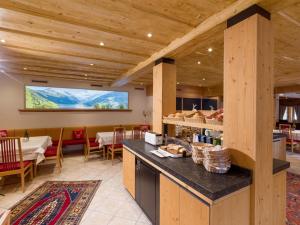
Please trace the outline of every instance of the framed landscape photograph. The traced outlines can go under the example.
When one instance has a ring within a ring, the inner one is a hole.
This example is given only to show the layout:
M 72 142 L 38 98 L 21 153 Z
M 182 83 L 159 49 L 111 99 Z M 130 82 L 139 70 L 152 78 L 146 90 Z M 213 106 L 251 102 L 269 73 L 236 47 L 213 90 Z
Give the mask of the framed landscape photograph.
M 124 110 L 128 109 L 129 105 L 129 99 L 128 92 L 113 91 L 93 90 L 85 89 L 63 88 L 53 87 L 31 86 L 25 86 L 25 109 L 34 109 L 57 110 L 91 110 L 100 109 L 107 110 Z

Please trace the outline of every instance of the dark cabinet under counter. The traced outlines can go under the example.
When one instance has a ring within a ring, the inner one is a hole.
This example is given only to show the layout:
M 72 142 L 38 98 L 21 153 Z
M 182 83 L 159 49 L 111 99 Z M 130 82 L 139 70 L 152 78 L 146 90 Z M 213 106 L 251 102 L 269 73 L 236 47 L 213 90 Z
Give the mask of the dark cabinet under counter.
M 135 199 L 138 204 L 142 209 L 152 223 L 158 225 L 159 223 L 159 171 L 154 168 L 138 158 L 136 158 L 135 187 Z

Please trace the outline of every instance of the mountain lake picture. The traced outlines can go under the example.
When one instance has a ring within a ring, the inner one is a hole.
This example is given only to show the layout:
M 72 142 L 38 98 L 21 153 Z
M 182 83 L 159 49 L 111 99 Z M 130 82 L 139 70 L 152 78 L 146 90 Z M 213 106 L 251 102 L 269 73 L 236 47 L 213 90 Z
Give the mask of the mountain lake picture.
M 67 88 L 46 87 L 36 86 L 25 86 L 26 98 L 26 108 L 29 109 L 128 109 L 128 92 L 106 91 L 81 89 Z

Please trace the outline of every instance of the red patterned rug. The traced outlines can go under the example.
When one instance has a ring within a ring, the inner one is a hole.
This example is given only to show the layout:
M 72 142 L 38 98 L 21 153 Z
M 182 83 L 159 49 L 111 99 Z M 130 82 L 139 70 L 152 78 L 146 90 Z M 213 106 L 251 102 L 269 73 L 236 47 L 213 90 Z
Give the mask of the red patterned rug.
M 300 225 L 300 175 L 298 175 L 291 173 L 287 173 L 287 221 L 286 225 Z
M 54 225 L 63 224 L 74 225 L 79 224 L 101 181 L 47 181 L 18 203 L 11 208 L 11 225 Z

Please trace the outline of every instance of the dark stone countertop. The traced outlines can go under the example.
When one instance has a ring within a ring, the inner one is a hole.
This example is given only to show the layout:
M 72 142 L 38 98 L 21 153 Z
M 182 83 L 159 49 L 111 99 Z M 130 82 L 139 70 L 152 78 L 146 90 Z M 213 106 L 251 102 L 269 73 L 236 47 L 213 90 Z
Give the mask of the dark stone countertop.
M 193 162 L 191 158 L 160 158 L 150 153 L 150 151 L 158 148 L 145 142 L 142 140 L 125 140 L 123 144 L 130 149 L 172 175 L 196 190 L 205 196 L 212 200 L 216 200 L 251 184 L 252 180 L 251 170 L 249 170 L 232 165 L 231 169 L 225 174 L 217 174 L 208 172 L 202 165 L 198 165 Z M 282 160 L 274 159 L 273 162 L 273 174 L 277 173 L 290 167 L 290 163 Z
M 290 166 L 290 162 L 285 161 L 277 159 L 273 159 L 273 174 L 275 174 L 281 171 L 289 168 Z
M 276 140 L 280 139 L 281 138 L 286 137 L 286 134 L 278 133 L 273 133 L 273 141 Z
M 215 200 L 238 190 L 251 184 L 251 171 L 234 166 L 230 169 L 228 173 L 224 174 L 217 174 L 208 172 L 202 165 L 198 165 L 193 162 L 191 158 L 160 158 L 149 152 L 152 150 L 157 149 L 157 147 L 146 143 L 142 140 L 127 140 L 122 144 L 130 149 L 151 162 L 162 169 L 188 185 L 196 190 L 211 200 Z

